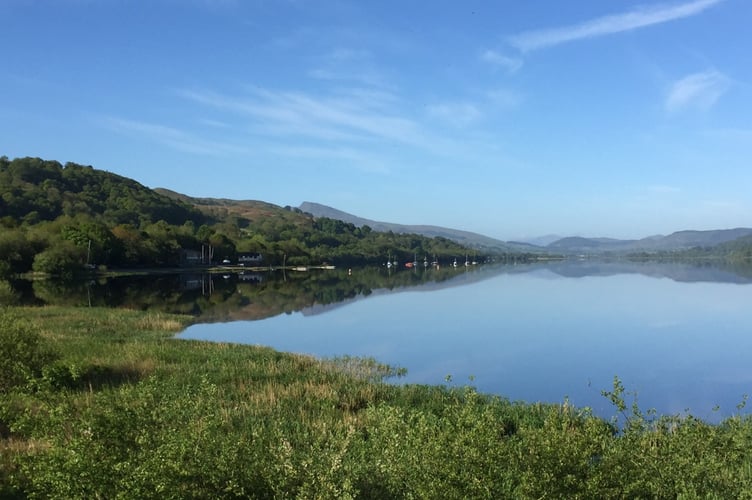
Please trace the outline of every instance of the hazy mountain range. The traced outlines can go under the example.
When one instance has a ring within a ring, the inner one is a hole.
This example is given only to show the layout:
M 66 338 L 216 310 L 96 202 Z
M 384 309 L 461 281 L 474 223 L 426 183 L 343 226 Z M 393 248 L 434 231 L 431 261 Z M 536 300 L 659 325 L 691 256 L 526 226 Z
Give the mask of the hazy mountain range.
M 429 225 L 406 225 L 372 220 L 359 217 L 336 209 L 331 207 L 311 202 L 303 202 L 299 207 L 299 209 L 316 217 L 325 217 L 344 221 L 359 226 L 367 225 L 376 231 L 386 232 L 391 231 L 395 233 L 413 233 L 431 237 L 443 237 L 467 246 L 480 249 L 489 249 L 513 252 L 537 252 L 546 251 L 543 247 L 522 242 L 507 242 L 476 233 L 461 230 Z
M 678 231 L 666 236 L 660 235 L 652 236 L 636 240 L 624 240 L 608 238 L 598 238 L 566 237 L 548 244 L 545 248 L 551 251 L 565 253 L 598 253 L 609 252 L 620 253 L 646 251 L 667 251 L 688 249 L 698 247 L 712 247 L 752 235 L 752 228 L 733 228 L 735 229 L 711 230 L 700 231 L 690 230 Z
M 415 233 L 433 237 L 441 236 L 461 243 L 465 245 L 481 249 L 493 249 L 505 251 L 541 252 L 567 254 L 593 254 L 609 252 L 618 253 L 682 250 L 697 247 L 711 247 L 752 235 L 752 228 L 740 228 L 698 231 L 694 230 L 677 231 L 669 235 L 654 235 L 640 239 L 626 240 L 610 238 L 560 237 L 548 235 L 525 242 L 503 241 L 472 232 L 430 225 L 406 225 L 365 219 L 318 203 L 303 202 L 298 209 L 318 217 L 326 217 L 345 221 L 360 226 L 367 225 L 378 231 L 392 231 L 396 233 Z

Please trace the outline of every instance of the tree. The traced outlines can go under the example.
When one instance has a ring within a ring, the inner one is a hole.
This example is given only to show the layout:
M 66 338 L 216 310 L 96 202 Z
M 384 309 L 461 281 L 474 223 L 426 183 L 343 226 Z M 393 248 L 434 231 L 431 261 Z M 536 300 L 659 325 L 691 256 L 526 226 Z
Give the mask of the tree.
M 86 251 L 70 242 L 63 241 L 58 244 L 52 246 L 35 256 L 32 268 L 35 272 L 40 272 L 64 278 L 72 278 L 76 273 L 81 271 L 86 258 Z
M 31 270 L 35 255 L 46 247 L 46 244 L 38 239 L 29 237 L 26 231 L 21 229 L 5 230 L 0 233 L 0 276 L 7 276 L 11 274 L 23 273 Z

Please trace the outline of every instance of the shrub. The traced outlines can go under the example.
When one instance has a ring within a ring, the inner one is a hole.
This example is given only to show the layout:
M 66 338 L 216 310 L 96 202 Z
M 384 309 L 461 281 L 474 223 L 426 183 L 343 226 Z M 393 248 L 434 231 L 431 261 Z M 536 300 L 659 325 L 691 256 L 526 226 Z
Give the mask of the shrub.
M 71 278 L 73 275 L 82 270 L 82 265 L 85 259 L 85 251 L 75 246 L 69 242 L 63 242 L 50 247 L 35 256 L 32 268 L 36 272 L 44 273 L 65 278 Z
M 0 314 L 0 393 L 4 393 L 16 387 L 23 386 L 33 379 L 40 376 L 44 367 L 54 359 L 53 354 L 42 344 L 40 335 L 31 329 L 30 325 L 4 309 Z

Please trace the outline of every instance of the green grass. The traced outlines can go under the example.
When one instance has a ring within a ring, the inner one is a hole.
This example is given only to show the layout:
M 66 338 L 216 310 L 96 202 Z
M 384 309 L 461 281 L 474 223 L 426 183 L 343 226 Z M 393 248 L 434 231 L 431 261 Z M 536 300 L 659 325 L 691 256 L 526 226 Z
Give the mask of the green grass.
M 623 427 L 565 403 L 556 405 L 514 403 L 464 387 L 387 384 L 382 378 L 395 372 L 371 360 L 343 359 L 327 361 L 251 346 L 177 340 L 172 337 L 190 322 L 188 317 L 122 310 L 45 307 L 0 309 L 0 342 L 10 343 L 16 359 L 28 359 L 15 383 L 4 385 L 0 407 L 0 497 L 17 498 L 752 498 L 752 421 L 739 415 L 714 426 L 691 417 L 648 416 L 636 408 L 628 413 L 619 380 L 609 394 L 616 415 L 623 411 L 627 419 Z M 4 362 L 4 373 L 14 373 L 20 365 Z M 39 342 L 13 343 L 20 333 Z

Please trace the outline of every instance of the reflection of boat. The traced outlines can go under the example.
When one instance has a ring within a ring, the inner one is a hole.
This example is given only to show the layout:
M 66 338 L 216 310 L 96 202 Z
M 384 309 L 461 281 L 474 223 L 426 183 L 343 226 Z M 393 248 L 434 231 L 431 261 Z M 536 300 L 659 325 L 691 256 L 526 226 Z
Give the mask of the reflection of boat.
M 414 254 L 414 260 L 411 262 L 407 262 L 405 265 L 406 268 L 412 268 L 417 267 L 417 254 Z

